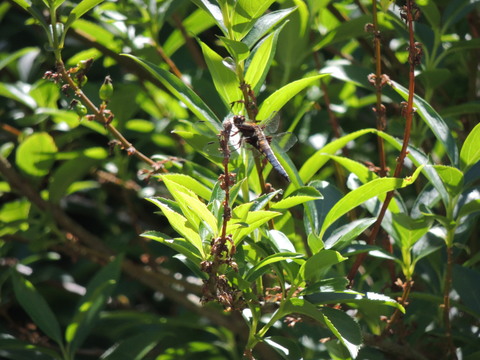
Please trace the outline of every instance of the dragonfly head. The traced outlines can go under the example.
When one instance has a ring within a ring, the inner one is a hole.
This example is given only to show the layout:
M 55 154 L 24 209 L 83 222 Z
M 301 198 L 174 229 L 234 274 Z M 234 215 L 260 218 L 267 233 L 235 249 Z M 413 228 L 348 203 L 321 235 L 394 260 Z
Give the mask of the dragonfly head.
M 233 117 L 233 121 L 234 125 L 239 126 L 237 125 L 242 125 L 245 121 L 245 116 L 241 115 L 234 115 Z

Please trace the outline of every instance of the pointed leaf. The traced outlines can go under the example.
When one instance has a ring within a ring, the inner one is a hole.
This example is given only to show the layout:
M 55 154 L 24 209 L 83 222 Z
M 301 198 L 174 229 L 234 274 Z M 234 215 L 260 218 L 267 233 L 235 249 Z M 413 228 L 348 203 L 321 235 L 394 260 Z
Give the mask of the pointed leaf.
M 115 287 L 119 277 L 120 273 L 123 256 L 117 256 L 114 260 L 100 270 L 88 284 L 86 293 L 82 298 L 77 308 L 77 310 L 66 330 L 65 335 L 66 340 L 69 345 L 69 352 L 73 355 L 83 342 L 97 322 L 99 313 L 106 304 Z
M 261 120 L 267 119 L 271 115 L 275 113 L 280 111 L 283 106 L 292 98 L 307 87 L 311 85 L 323 77 L 328 76 L 328 74 L 322 74 L 301 79 L 290 83 L 277 90 L 266 99 L 263 102 L 260 108 L 257 118 Z
M 163 203 L 162 203 L 160 199 L 148 198 L 147 200 L 153 203 L 158 206 L 166 217 L 173 229 L 182 236 L 188 241 L 198 250 L 201 256 L 204 260 L 205 256 L 201 238 L 198 231 L 194 230 L 185 217 L 171 209 L 170 207 Z
M 126 54 L 121 54 L 132 59 L 142 66 L 153 76 L 161 82 L 167 89 L 187 106 L 200 120 L 204 121 L 216 132 L 221 131 L 220 121 L 208 106 L 201 100 L 199 96 L 179 79 L 167 71 L 150 62 L 142 60 L 132 55 Z
M 461 168 L 464 173 L 480 160 L 480 124 L 477 124 L 464 141 L 460 154 Z
M 413 175 L 404 179 L 396 178 L 379 178 L 361 186 L 345 195 L 341 200 L 337 202 L 327 215 L 322 226 L 320 233 L 321 239 L 329 226 L 343 215 L 354 208 L 367 200 L 376 196 L 382 195 L 389 191 L 405 187 L 412 184 L 417 178 L 423 167 L 422 165 L 421 167 L 417 168 Z
M 204 43 L 200 42 L 201 48 L 215 87 L 217 91 L 227 108 L 233 103 L 242 99 L 242 94 L 239 87 L 239 81 L 235 73 L 226 67 L 223 62 L 223 58 L 211 49 Z
M 12 276 L 13 286 L 16 298 L 25 311 L 39 328 L 49 337 L 53 340 L 61 347 L 63 346 L 61 331 L 59 323 L 54 313 L 48 304 L 39 292 L 35 288 L 32 283 L 15 271 Z
M 69 27 L 73 22 L 81 17 L 87 12 L 93 8 L 97 5 L 104 1 L 105 0 L 82 0 L 77 6 L 76 5 L 72 11 L 71 11 L 65 24 L 65 29 L 68 29 Z

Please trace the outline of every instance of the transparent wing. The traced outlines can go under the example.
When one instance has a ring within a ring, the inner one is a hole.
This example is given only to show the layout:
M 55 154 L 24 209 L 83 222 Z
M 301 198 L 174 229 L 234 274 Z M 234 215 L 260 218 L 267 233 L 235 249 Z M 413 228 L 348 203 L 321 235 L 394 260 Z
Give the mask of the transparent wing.
M 280 117 L 278 113 L 279 112 L 274 112 L 270 117 L 265 120 L 264 120 L 257 124 L 264 130 L 265 134 L 271 134 L 275 133 L 278 129 Z
M 289 132 L 286 132 L 277 134 L 271 136 L 273 145 L 275 151 L 286 152 L 297 142 L 297 136 L 293 133 Z

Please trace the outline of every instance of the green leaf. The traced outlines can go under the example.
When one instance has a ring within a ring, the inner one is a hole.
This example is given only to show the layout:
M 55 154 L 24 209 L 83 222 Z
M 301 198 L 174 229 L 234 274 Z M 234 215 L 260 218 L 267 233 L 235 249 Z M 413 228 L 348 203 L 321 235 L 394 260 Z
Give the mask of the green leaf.
M 428 232 L 430 228 L 432 223 L 431 219 L 425 217 L 418 219 L 413 219 L 406 214 L 402 213 L 392 214 L 392 219 L 393 227 L 398 235 L 400 242 L 402 248 L 409 249 L 422 237 Z
M 263 341 L 272 347 L 283 359 L 288 360 L 303 360 L 302 352 L 299 346 L 299 342 L 286 337 L 278 336 L 272 336 L 263 339 Z
M 322 166 L 329 161 L 329 158 L 325 157 L 325 154 L 333 154 L 347 145 L 351 141 L 355 140 L 357 138 L 375 131 L 374 129 L 364 129 L 341 137 L 332 141 L 317 151 L 307 159 L 304 163 L 302 167 L 299 171 L 299 175 L 304 183 L 307 183 Z
M 182 236 L 188 241 L 196 248 L 203 259 L 205 258 L 205 253 L 203 247 L 201 238 L 197 230 L 195 230 L 185 217 L 171 209 L 171 208 L 162 202 L 161 199 L 151 198 L 147 198 L 147 200 L 158 206 L 167 219 L 174 230 Z
M 275 32 L 264 39 L 254 48 L 245 76 L 245 82 L 250 85 L 254 92 L 254 93 L 258 93 L 267 75 L 275 54 L 276 47 L 278 38 L 281 28 L 278 28 Z
M 279 316 L 284 316 L 295 313 L 302 314 L 308 316 L 322 324 L 326 325 L 326 320 L 322 312 L 314 305 L 308 301 L 304 299 L 297 298 L 293 298 L 285 302 L 283 308 L 279 314 Z
M 268 265 L 282 261 L 302 258 L 305 255 L 297 253 L 284 252 L 282 253 L 277 253 L 269 256 L 262 260 L 249 270 L 245 276 L 245 281 L 252 282 L 269 270 Z
M 346 347 L 353 358 L 355 359 L 362 344 L 362 338 L 359 325 L 349 316 L 345 312 L 324 306 L 321 310 L 325 317 L 325 321 L 327 326 L 342 343 Z
M 421 1 L 417 1 L 417 4 L 420 8 L 422 12 L 422 16 L 423 14 L 427 19 L 433 28 L 438 28 L 440 27 L 440 23 L 441 15 L 439 10 L 435 3 L 435 1 L 429 0 L 419 0 Z
M 88 284 L 86 293 L 82 298 L 72 319 L 65 332 L 65 338 L 69 346 L 69 351 L 72 356 L 81 345 L 97 322 L 99 313 L 105 305 L 116 286 L 120 273 L 123 256 L 118 256 L 111 262 L 102 268 L 92 279 Z
M 25 47 L 21 49 L 9 54 L 9 55 L 5 57 L 0 60 L 0 71 L 11 63 L 14 62 L 20 58 L 30 53 L 35 54 L 35 53 L 39 54 L 41 50 L 37 47 Z
M 480 160 L 480 124 L 477 124 L 467 137 L 464 142 L 460 154 L 460 166 L 461 170 L 465 173 L 475 164 Z
M 413 175 L 404 179 L 398 178 L 379 178 L 361 186 L 345 195 L 341 200 L 337 202 L 327 215 L 322 226 L 320 233 L 320 237 L 322 238 L 327 228 L 343 215 L 354 208 L 373 197 L 385 194 L 386 192 L 405 187 L 412 184 L 417 178 L 423 167 L 422 165 L 421 167 L 417 168 Z
M 65 24 L 65 29 L 68 29 L 71 25 L 74 22 L 81 17 L 87 12 L 93 8 L 97 5 L 104 1 L 105 0 L 82 0 L 70 13 Z
M 26 138 L 19 146 L 16 153 L 16 162 L 20 169 L 29 175 L 36 177 L 41 177 L 48 174 L 55 160 L 55 156 L 58 150 L 52 137 L 47 132 L 39 132 L 41 133 L 36 133 Z
M 235 73 L 224 65 L 222 57 L 209 48 L 204 42 L 200 42 L 201 48 L 215 87 L 222 100 L 227 108 L 233 103 L 242 99 L 242 94 L 239 87 L 239 82 Z
M 414 105 L 416 108 L 419 115 L 430 128 L 436 137 L 445 148 L 450 161 L 456 166 L 458 166 L 459 156 L 457 147 L 451 131 L 442 118 L 426 101 L 417 95 L 414 95 Z M 408 99 L 408 90 L 394 81 L 392 81 L 393 89 L 406 100 Z
M 271 209 L 274 210 L 285 210 L 297 205 L 302 204 L 309 201 L 320 199 L 323 197 L 319 196 L 301 196 L 303 195 L 293 196 L 292 195 L 279 201 L 271 204 Z
M 403 313 L 405 313 L 405 308 L 395 300 L 385 295 L 372 292 L 368 292 L 364 294 L 356 292 L 344 291 L 339 292 L 317 292 L 310 295 L 306 295 L 306 299 L 312 303 L 318 305 L 330 305 L 343 303 L 344 304 L 353 304 L 372 303 L 376 305 L 381 305 L 393 307 L 399 309 Z
M 269 239 L 277 252 L 289 252 L 294 253 L 297 251 L 296 250 L 294 245 L 286 235 L 280 231 L 276 230 L 269 230 L 268 233 Z
M 208 0 L 192 0 L 198 7 L 202 9 L 208 14 L 209 14 L 226 37 L 228 34 L 228 29 L 226 28 L 221 10 L 218 5 L 212 3 Z
M 206 204 L 202 203 L 197 197 L 195 193 L 185 186 L 175 181 L 180 179 L 167 175 L 159 176 L 165 184 L 170 193 L 174 198 L 191 226 L 193 226 L 198 232 L 200 228 L 201 223 L 207 224 L 213 237 L 216 236 L 218 226 L 216 217 L 211 213 Z
M 480 199 L 478 199 L 469 202 L 461 207 L 458 213 L 457 218 L 459 220 L 463 217 L 473 213 L 478 212 L 480 211 Z
M 368 228 L 376 222 L 376 218 L 365 218 L 363 219 L 355 220 L 335 230 L 328 239 L 325 240 L 325 248 L 327 249 L 334 248 L 338 249 L 348 245 L 350 241 L 355 239 Z
M 439 165 L 432 166 L 440 177 L 447 191 L 452 198 L 455 197 L 462 191 L 464 182 L 464 177 L 462 172 L 456 168 L 447 166 Z
M 3 359 L 26 360 L 43 360 L 62 359 L 61 355 L 54 350 L 46 347 L 35 345 L 30 342 L 23 341 L 12 338 L 7 338 L 6 334 L 2 334 L 2 338 L 0 338 L 0 347 Z
M 223 43 L 225 47 L 231 56 L 232 57 L 234 58 L 236 63 L 240 62 L 246 59 L 247 59 L 250 54 L 250 52 L 248 46 L 243 43 L 244 42 L 232 40 L 228 38 L 220 36 L 219 38 Z
M 255 23 L 253 27 L 248 33 L 242 41 L 250 48 L 251 48 L 265 35 L 275 26 L 296 10 L 296 7 L 290 7 L 292 8 L 283 9 L 271 12 L 264 15 L 258 19 Z
M 206 200 L 210 200 L 212 195 L 212 191 L 202 184 L 193 178 L 187 175 L 181 174 L 170 174 L 166 175 L 163 175 L 163 177 L 169 180 L 181 185 L 186 188 L 192 191 L 197 195 Z
M 149 352 L 153 349 L 160 339 L 166 336 L 168 332 L 152 331 L 142 331 L 142 332 L 121 340 L 115 344 L 100 357 L 101 360 L 117 360 L 122 359 L 137 360 L 141 360 L 145 358 Z
M 69 188 L 75 181 L 83 178 L 89 171 L 93 165 L 99 161 L 85 156 L 80 156 L 62 164 L 61 166 L 56 169 L 50 180 L 49 189 L 49 200 L 54 203 L 58 203 L 62 197 L 66 195 Z
M 243 239 L 261 226 L 265 224 L 270 220 L 282 214 L 278 212 L 268 211 L 250 211 L 244 216 L 238 216 L 238 207 L 233 210 L 233 217 L 227 226 L 227 233 L 232 233 L 235 245 L 237 246 Z M 243 226 L 243 224 L 247 224 L 249 226 Z
M 308 282 L 317 280 L 318 278 L 322 276 L 324 271 L 337 264 L 348 259 L 342 256 L 338 252 L 331 250 L 322 250 L 309 258 L 301 267 L 299 273 L 303 280 Z
M 156 231 L 147 231 L 143 233 L 140 236 L 160 242 L 173 249 L 177 252 L 185 256 L 194 263 L 199 265 L 201 256 L 197 248 L 183 238 L 172 238 L 160 232 Z
M 235 6 L 232 13 L 232 28 L 234 31 L 234 36 L 236 40 L 241 40 L 245 35 L 252 27 L 257 19 L 261 17 L 262 15 L 275 0 L 254 1 L 248 0 L 239 0 L 235 2 Z
M 167 71 L 149 62 L 128 54 L 121 54 L 124 56 L 131 58 L 146 69 L 152 76 L 158 80 L 174 95 L 181 101 L 201 120 L 207 122 L 215 132 L 221 131 L 220 121 L 208 106 L 201 100 L 199 96 L 195 93 L 179 79 Z
M 27 88 L 20 83 L 13 85 L 0 82 L 0 96 L 3 96 L 12 99 L 21 103 L 33 110 L 37 108 L 38 106 L 36 102 L 33 97 L 29 94 L 25 92 L 25 88 Z
M 301 91 L 323 77 L 328 76 L 328 74 L 322 74 L 308 77 L 290 83 L 284 86 L 276 91 L 263 101 L 258 114 L 257 118 L 262 120 L 267 119 L 271 115 L 275 113 L 280 111 L 283 106 L 293 97 Z
M 34 322 L 36 326 L 61 347 L 63 346 L 61 331 L 59 323 L 54 313 L 40 293 L 35 288 L 32 283 L 15 271 L 12 276 L 12 279 L 15 296 L 22 307 Z

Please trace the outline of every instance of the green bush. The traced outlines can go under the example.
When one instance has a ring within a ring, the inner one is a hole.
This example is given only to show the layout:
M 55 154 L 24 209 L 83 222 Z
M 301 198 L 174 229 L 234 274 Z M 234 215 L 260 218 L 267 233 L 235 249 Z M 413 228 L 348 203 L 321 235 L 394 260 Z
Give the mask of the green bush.
M 480 353 L 478 326 L 480 303 L 478 238 L 480 133 L 478 92 L 479 40 L 475 24 L 480 17 L 478 1 L 359 1 L 133 0 L 117 1 L 14 0 L 1 4 L 0 91 L 1 98 L 0 201 L 1 296 L 0 357 L 11 359 L 439 359 L 476 359 Z M 257 150 L 271 140 L 274 156 Z M 276 134 L 277 119 L 285 133 Z

